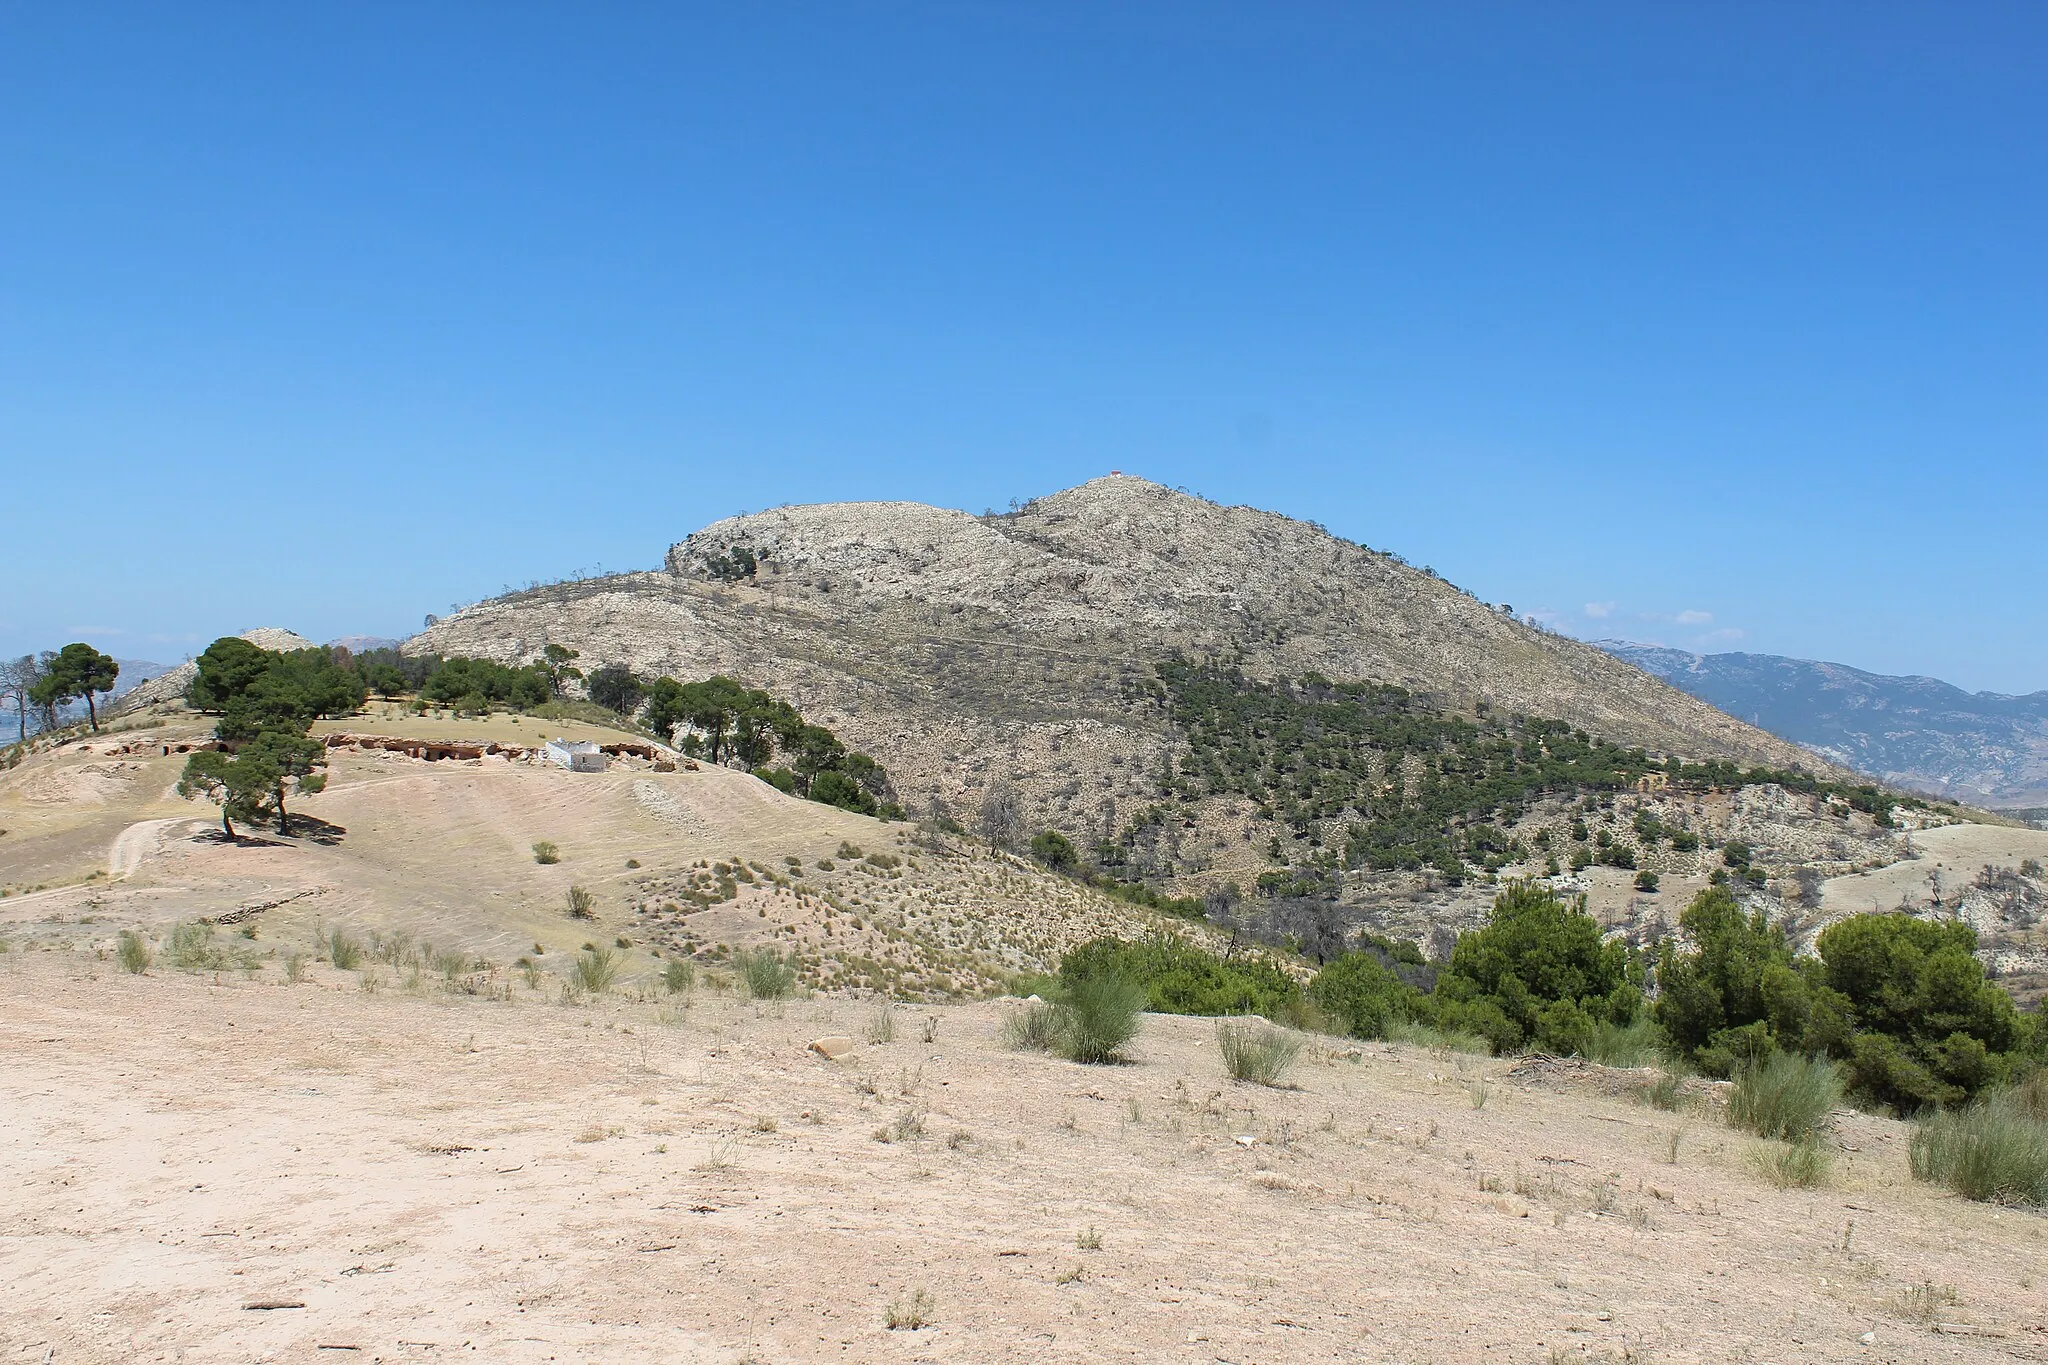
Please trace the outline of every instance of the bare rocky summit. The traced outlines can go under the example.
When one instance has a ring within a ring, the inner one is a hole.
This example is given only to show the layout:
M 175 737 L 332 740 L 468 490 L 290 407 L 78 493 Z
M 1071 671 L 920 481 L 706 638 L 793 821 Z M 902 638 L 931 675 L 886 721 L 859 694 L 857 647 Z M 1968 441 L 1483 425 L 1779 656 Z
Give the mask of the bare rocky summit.
M 516 593 L 454 613 L 408 643 L 406 649 L 528 661 L 550 642 L 578 648 L 586 664 L 618 663 L 684 678 L 725 672 L 783 695 L 888 765 L 908 806 L 938 797 L 970 812 L 997 778 L 1016 782 L 1028 817 L 1077 829 L 1093 825 L 1104 802 L 1148 798 L 1176 743 L 1152 684 L 1154 663 L 1174 653 L 1234 663 L 1258 678 L 1305 675 L 1398 683 L 1459 709 L 1477 704 L 1570 721 L 1608 739 L 1656 750 L 1783 766 L 1826 767 L 1808 751 L 1748 725 L 1591 646 L 1542 631 L 1402 561 L 1275 512 L 1219 505 L 1136 477 L 1113 475 L 1035 501 L 1010 514 L 982 516 L 899 501 L 789 507 L 717 521 L 671 548 L 664 571 L 618 575 Z

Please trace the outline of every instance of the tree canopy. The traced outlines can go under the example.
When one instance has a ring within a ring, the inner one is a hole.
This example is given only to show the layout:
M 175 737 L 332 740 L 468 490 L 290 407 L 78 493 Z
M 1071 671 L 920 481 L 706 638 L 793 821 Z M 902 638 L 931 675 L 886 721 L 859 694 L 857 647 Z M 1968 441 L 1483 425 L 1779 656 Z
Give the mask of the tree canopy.
M 28 700 L 52 708 L 82 698 L 87 704 L 91 729 L 98 730 L 95 694 L 111 691 L 120 671 L 117 661 L 81 641 L 66 645 L 41 665 L 41 677 L 28 689 Z
M 1709 887 L 1696 896 L 1680 919 L 1687 946 L 1666 942 L 1659 954 L 1657 1018 L 1679 1052 L 1708 1073 L 1724 1075 L 1780 1051 L 1831 1056 L 1846 1063 L 1851 1089 L 1859 1099 L 1903 1112 L 1957 1103 L 2039 1061 L 2048 1042 L 2039 1019 L 2020 1015 L 2008 994 L 1989 981 L 1975 953 L 1976 931 L 1960 921 L 1930 921 L 1899 912 L 1852 915 L 1821 932 L 1815 956 L 1796 956 L 1786 935 L 1759 912 L 1745 914 L 1725 887 Z
M 177 785 L 181 796 L 211 799 L 221 806 L 223 829 L 233 838 L 235 821 L 275 816 L 280 834 L 291 833 L 286 801 L 293 793 L 310 794 L 324 787 L 325 747 L 306 733 L 314 720 L 360 708 L 368 691 L 358 670 L 338 664 L 333 650 L 318 648 L 284 652 L 265 651 L 239 637 L 223 637 L 204 651 L 186 697 L 195 707 L 220 714 L 214 731 L 224 748 L 192 754 Z
M 1642 993 L 1631 977 L 1629 954 L 1621 941 L 1604 942 L 1598 923 L 1585 911 L 1583 896 L 1568 905 L 1547 887 L 1531 882 L 1514 882 L 1499 894 L 1484 928 L 1459 936 L 1448 967 L 1437 983 L 1438 1010 L 1446 1021 L 1486 1036 L 1499 1053 L 1533 1047 L 1562 1053 L 1585 1052 L 1600 1022 L 1627 1024 L 1640 1012 Z

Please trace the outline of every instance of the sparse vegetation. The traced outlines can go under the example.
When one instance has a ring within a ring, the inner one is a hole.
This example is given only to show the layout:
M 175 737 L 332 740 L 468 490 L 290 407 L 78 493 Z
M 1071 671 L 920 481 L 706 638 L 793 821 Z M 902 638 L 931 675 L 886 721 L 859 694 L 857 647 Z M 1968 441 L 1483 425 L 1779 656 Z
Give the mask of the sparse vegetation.
M 1776 1053 L 1762 1063 L 1748 1066 L 1737 1074 L 1729 1105 L 1729 1121 L 1762 1137 L 1795 1144 L 1814 1138 L 1825 1126 L 1833 1109 L 1842 1100 L 1843 1086 L 1838 1068 L 1827 1059 Z
M 691 991 L 695 984 L 697 974 L 695 964 L 687 958 L 671 958 L 664 964 L 662 978 L 664 987 L 670 995 L 683 995 Z
M 918 1288 L 906 1298 L 892 1301 L 884 1312 L 884 1325 L 889 1330 L 917 1330 L 932 1324 L 935 1319 L 936 1301 L 926 1289 Z
M 1921 1122 L 1910 1144 L 1910 1164 L 1916 1178 L 1943 1185 L 1971 1200 L 2036 1207 L 2048 1205 L 2048 1119 L 2025 1087 L 1991 1092 L 1961 1109 L 1936 1114 Z M 2040 1080 L 2037 1072 L 2035 1089 L 2048 1089 Z
M 740 950 L 732 959 L 739 983 L 747 996 L 756 999 L 783 999 L 793 994 L 797 981 L 797 971 L 793 962 L 773 948 L 760 947 Z
M 553 841 L 542 840 L 533 843 L 531 848 L 534 861 L 541 865 L 555 865 L 561 860 L 558 846 Z
M 572 919 L 583 920 L 595 919 L 595 896 L 586 888 L 579 885 L 571 885 L 565 895 L 568 916 Z
M 1058 1048 L 1063 1018 L 1058 1008 L 1049 1001 L 1029 1001 L 1004 1013 L 1001 1024 L 1001 1034 L 1004 1044 L 1012 1049 L 1050 1052 Z
M 1121 1049 L 1137 1034 L 1147 998 L 1143 987 L 1123 977 L 1108 974 L 1081 976 L 1064 981 L 1056 1007 L 1059 1012 L 1058 1048 L 1071 1060 L 1089 1064 L 1106 1064 L 1121 1061 Z
M 608 993 L 616 978 L 621 963 L 614 949 L 592 946 L 584 948 L 574 961 L 572 967 L 572 983 L 578 990 L 595 995 Z
M 1833 1153 L 1818 1136 L 1812 1134 L 1794 1141 L 1771 1141 L 1761 1144 L 1750 1152 L 1751 1165 L 1760 1175 L 1779 1188 L 1809 1188 L 1824 1182 L 1832 1169 Z
M 118 961 L 124 971 L 136 975 L 145 973 L 154 960 L 154 954 L 145 940 L 133 930 L 123 929 L 118 936 L 116 952 Z
M 1261 1020 L 1220 1020 L 1217 1026 L 1217 1044 L 1226 1072 L 1232 1079 L 1271 1087 L 1280 1085 L 1301 1052 L 1302 1041 L 1300 1037 Z
M 884 1044 L 894 1042 L 897 1032 L 895 1003 L 887 997 L 878 998 L 869 1008 L 865 1025 L 866 1040 L 871 1044 Z

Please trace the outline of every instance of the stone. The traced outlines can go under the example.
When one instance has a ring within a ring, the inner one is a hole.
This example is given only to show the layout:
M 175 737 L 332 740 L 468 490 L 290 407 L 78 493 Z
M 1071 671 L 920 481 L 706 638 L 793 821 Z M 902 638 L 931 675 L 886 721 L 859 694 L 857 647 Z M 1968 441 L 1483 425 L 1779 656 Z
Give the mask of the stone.
M 815 1039 L 808 1044 L 809 1050 L 815 1052 L 829 1060 L 840 1060 L 853 1052 L 855 1047 L 854 1039 L 839 1034 Z

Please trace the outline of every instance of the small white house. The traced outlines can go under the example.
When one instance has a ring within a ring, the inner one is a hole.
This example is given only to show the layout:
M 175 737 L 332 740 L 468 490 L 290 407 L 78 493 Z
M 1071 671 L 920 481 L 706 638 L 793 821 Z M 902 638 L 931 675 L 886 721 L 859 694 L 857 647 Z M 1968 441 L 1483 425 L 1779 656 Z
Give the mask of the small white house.
M 573 772 L 603 773 L 606 769 L 606 756 L 594 741 L 570 741 L 559 737 L 547 742 L 543 752 L 549 760 Z

